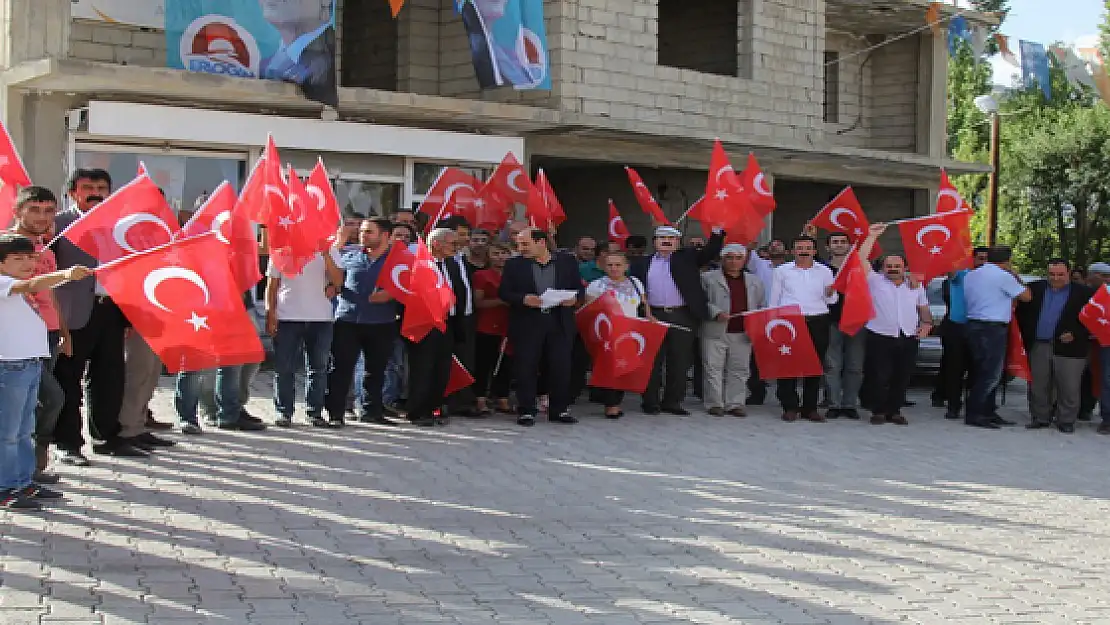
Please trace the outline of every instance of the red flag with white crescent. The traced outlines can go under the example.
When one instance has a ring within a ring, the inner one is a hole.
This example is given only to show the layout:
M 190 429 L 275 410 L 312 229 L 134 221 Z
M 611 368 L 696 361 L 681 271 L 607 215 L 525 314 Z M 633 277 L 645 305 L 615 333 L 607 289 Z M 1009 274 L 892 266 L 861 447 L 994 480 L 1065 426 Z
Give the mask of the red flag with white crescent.
M 746 167 L 740 176 L 740 184 L 746 193 L 750 204 L 760 216 L 765 217 L 774 211 L 777 206 L 772 190 L 762 170 L 759 165 L 754 153 L 749 153 Z
M 636 170 L 626 166 L 625 169 L 633 189 L 634 194 L 638 203 L 645 214 L 649 215 L 654 225 L 672 225 L 665 215 L 662 209 Z
M 587 349 L 594 361 L 589 384 L 593 387 L 642 393 L 647 387 L 654 362 L 668 329 L 665 324 L 624 315 L 614 295 L 609 292 L 582 308 L 576 315 L 576 323 Z
M 20 187 L 30 186 L 32 182 L 19 154 L 5 125 L 0 121 L 0 181 Z
M 1104 286 L 1097 289 L 1094 295 L 1082 309 L 1079 315 L 1079 319 L 1097 341 L 1101 347 L 1110 347 L 1110 290 Z
M 316 247 L 318 251 L 324 251 L 334 243 L 336 232 L 342 220 L 338 201 L 334 193 L 330 179 L 322 159 L 318 159 L 317 163 L 304 186 L 310 200 L 305 222 L 306 227 L 310 229 L 311 237 L 316 239 Z
M 814 216 L 810 222 L 814 226 L 833 232 L 845 234 L 854 245 L 863 240 L 870 227 L 870 223 L 851 186 L 847 186 Z M 873 260 L 881 255 L 881 250 L 877 242 L 872 249 L 869 260 Z
M 456 167 L 445 167 L 440 173 L 420 204 L 418 211 L 424 213 L 428 219 L 425 233 L 429 232 L 440 221 L 454 215 L 463 216 L 474 228 L 474 202 L 482 183 L 477 179 Z
M 786 306 L 759 310 L 745 315 L 744 320 L 745 331 L 752 344 L 752 350 L 762 378 L 768 380 L 821 376 L 823 368 L 799 306 Z
M 70 241 L 103 264 L 169 243 L 178 229 L 176 217 L 157 186 L 147 175 L 136 178 L 113 193 L 102 202 L 73 222 L 62 234 Z
M 285 276 L 297 276 L 316 255 L 319 232 L 307 224 L 314 201 L 298 175 L 290 168 L 288 176 L 287 201 L 283 214 L 278 215 L 273 209 L 270 213 L 270 221 L 266 222 L 268 236 L 270 263 Z
M 236 195 L 230 184 L 224 180 L 209 196 L 205 202 L 181 229 L 175 238 L 183 238 L 196 236 L 213 231 L 219 240 L 229 246 L 229 263 L 241 293 L 247 291 L 259 282 L 262 278 L 260 267 L 257 237 L 251 222 L 243 207 L 237 201 Z
M 608 228 L 608 239 L 616 243 L 621 249 L 625 248 L 626 242 L 630 235 L 628 230 L 612 199 L 609 199 L 609 205 Z
M 410 294 L 401 303 L 405 306 L 402 318 L 401 335 L 416 343 L 423 339 L 432 328 L 446 332 L 446 321 L 449 310 L 454 303 L 454 293 L 444 277 L 437 268 L 424 241 L 420 240 L 417 244 L 409 285 Z
M 701 221 L 704 232 L 709 232 L 716 228 L 724 230 L 731 241 L 747 244 L 757 239 L 764 226 L 764 221 L 762 217 L 751 203 L 748 195 L 741 186 L 740 181 L 732 166 L 720 140 L 716 140 L 713 149 L 705 196 L 695 203 L 689 213 L 690 217 Z
M 876 313 L 868 280 L 869 271 L 863 264 L 858 254 L 858 247 L 853 247 L 839 269 L 833 285 L 835 289 L 843 295 L 844 299 L 839 325 L 841 331 L 852 336 L 856 335 L 865 324 L 875 317 Z
M 548 217 L 549 230 L 557 227 L 566 221 L 567 217 L 565 212 L 555 193 L 553 188 L 543 169 L 541 167 L 537 173 L 535 186 L 541 197 L 544 203 Z
M 396 300 L 404 305 L 412 294 L 411 287 L 411 273 L 415 260 L 415 255 L 411 253 L 406 244 L 396 240 L 391 246 L 380 272 L 375 286 L 386 291 Z
M 497 191 L 513 203 L 527 205 L 529 200 L 529 195 L 533 186 L 525 169 L 510 151 L 505 156 L 500 164 L 495 169 L 487 182 Z
M 15 215 L 15 206 L 19 189 L 13 184 L 0 179 L 0 230 L 8 229 L 14 221 Z
M 959 192 L 949 179 L 945 170 L 942 168 L 935 213 L 941 213 L 959 210 L 971 210 Z
M 229 267 L 228 246 L 219 239 L 215 231 L 194 237 L 179 239 L 165 245 L 129 256 L 99 267 L 96 271 L 96 278 L 170 372 L 192 371 L 263 361 L 264 353 L 257 331 L 245 307 L 240 290 Z
M 1011 319 L 1008 331 L 1008 340 L 1005 365 L 1006 371 L 1009 375 L 1032 382 L 1031 368 L 1020 330 L 1016 319 Z
M 256 162 L 244 185 L 239 200 L 252 222 L 263 224 L 268 224 L 284 216 L 288 218 L 288 184 L 281 166 L 280 157 L 272 136 L 270 135 L 261 158 Z
M 970 229 L 971 212 L 967 211 L 956 211 L 906 220 L 898 224 L 909 268 L 914 273 L 922 274 L 922 283 L 927 283 L 933 278 L 957 270 L 972 267 L 972 247 Z

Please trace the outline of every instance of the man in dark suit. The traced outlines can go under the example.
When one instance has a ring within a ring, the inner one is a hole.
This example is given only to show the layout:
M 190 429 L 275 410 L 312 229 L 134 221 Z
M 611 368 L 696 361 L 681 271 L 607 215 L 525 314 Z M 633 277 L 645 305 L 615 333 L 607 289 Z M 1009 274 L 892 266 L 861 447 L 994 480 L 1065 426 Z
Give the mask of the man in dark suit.
M 85 442 L 82 433 L 82 382 L 88 369 L 88 403 L 91 435 L 105 442 L 93 446 L 94 453 L 125 457 L 147 457 L 146 452 L 136 448 L 121 437 L 120 412 L 123 399 L 125 378 L 124 335 L 128 323 L 122 312 L 93 277 L 68 283 L 55 290 L 60 312 L 64 316 L 72 338 L 72 356 L 60 355 L 55 366 L 55 375 L 66 397 L 56 426 L 54 441 L 60 463 L 84 467 L 90 463 L 81 452 Z M 107 171 L 97 169 L 77 169 L 69 180 L 68 193 L 73 205 L 55 217 L 55 233 L 61 233 L 75 221 L 103 201 L 111 193 L 111 178 Z M 59 270 L 78 265 L 96 268 L 98 261 L 66 239 L 60 237 L 53 245 Z
M 440 221 L 437 227 L 451 230 L 456 234 L 451 248 L 452 252 L 444 258 L 448 280 L 456 296 L 456 304 L 453 317 L 456 327 L 452 334 L 453 353 L 467 370 L 473 374 L 475 370 L 475 344 L 477 333 L 477 319 L 473 291 L 471 287 L 473 275 L 471 266 L 462 253 L 470 237 L 470 225 L 464 217 L 455 215 Z M 451 414 L 472 418 L 481 416 L 475 407 L 476 399 L 473 388 L 465 388 L 452 395 L 448 401 Z
M 702 286 L 700 267 L 711 262 L 719 256 L 724 242 L 724 232 L 715 232 L 703 247 L 680 247 L 681 232 L 669 225 L 656 228 L 653 241 L 656 254 L 649 257 L 633 258 L 630 273 L 645 285 L 647 299 L 653 316 L 659 320 L 676 326 L 669 329 L 655 362 L 649 383 L 643 396 L 643 411 L 648 414 L 658 414 L 662 411 L 681 416 L 690 414 L 681 404 L 686 395 L 688 372 L 693 363 L 698 327 L 710 317 L 707 297 Z M 666 371 L 666 381 L 661 402 L 660 397 L 664 367 Z
M 541 229 L 527 228 L 518 235 L 517 244 L 521 256 L 509 259 L 505 264 L 498 297 L 510 305 L 508 338 L 512 347 L 519 408 L 518 425 L 534 426 L 537 413 L 536 392 L 541 363 L 546 363 L 547 385 L 550 400 L 548 414 L 549 421 L 575 424 L 578 420 L 569 414 L 571 353 L 576 331 L 574 311 L 580 297 L 581 283 L 577 263 L 572 255 L 561 253 L 551 254 L 547 236 Z M 569 298 L 552 308 L 542 308 L 540 295 L 550 289 L 580 292 L 578 296 Z
M 1049 428 L 1053 415 L 1053 398 L 1055 398 L 1057 428 L 1064 433 L 1073 433 L 1080 405 L 1082 374 L 1087 362 L 1090 349 L 1090 333 L 1079 319 L 1079 313 L 1094 293 L 1088 287 L 1070 282 L 1070 267 L 1066 260 L 1055 259 L 1048 261 L 1047 280 L 1035 282 L 1029 286 L 1032 296 L 1029 302 L 1018 302 L 1016 317 L 1028 357 L 1032 376 L 1029 392 L 1030 422 L 1027 427 L 1031 429 Z

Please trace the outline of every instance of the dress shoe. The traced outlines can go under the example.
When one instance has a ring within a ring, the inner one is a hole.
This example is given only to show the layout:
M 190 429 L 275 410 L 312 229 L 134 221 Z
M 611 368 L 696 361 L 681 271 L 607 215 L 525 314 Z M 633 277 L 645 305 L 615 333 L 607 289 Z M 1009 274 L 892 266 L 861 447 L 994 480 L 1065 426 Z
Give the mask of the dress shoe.
M 345 427 L 346 422 L 344 417 L 331 417 L 327 422 L 327 427 L 334 429 L 340 429 Z
M 799 412 L 795 411 L 788 410 L 783 412 L 782 420 L 788 422 L 792 422 L 796 421 L 799 417 Z
M 244 409 L 240 409 L 240 415 L 239 420 L 242 421 L 252 422 L 262 424 L 263 420 L 252 415 Z
M 435 426 L 446 426 L 449 422 L 449 418 L 442 416 L 438 415 L 433 418 Z
M 180 430 L 182 434 L 189 435 L 199 435 L 203 434 L 203 431 L 198 424 L 190 423 L 187 422 L 180 425 Z
M 678 416 L 688 416 L 692 413 L 680 406 L 665 406 L 667 405 L 661 407 L 662 412 L 673 415 Z
M 1039 422 L 1035 421 L 1026 425 L 1025 428 L 1030 430 L 1043 429 L 1051 427 L 1051 424 L 1047 422 Z
M 950 420 L 956 420 L 960 419 L 960 413 L 957 411 L 947 411 L 945 415 L 945 419 Z
M 152 416 L 148 414 L 144 425 L 147 429 L 154 430 L 173 430 L 174 424 L 155 420 Z
M 805 420 L 812 422 L 818 423 L 822 423 L 826 422 L 826 418 L 817 411 L 814 410 L 805 412 L 802 416 Z
M 45 500 L 50 499 L 60 499 L 64 497 L 62 493 L 45 487 L 39 484 L 33 483 L 24 488 L 22 492 L 24 496 L 32 498 Z
M 535 425 L 535 416 L 530 414 L 521 414 L 517 419 L 517 424 L 524 427 L 531 427 Z
M 746 411 L 741 407 L 736 407 L 731 409 L 727 412 L 730 416 L 742 418 L 747 416 Z
M 887 421 L 894 424 L 899 425 L 908 425 L 908 421 L 903 415 L 899 414 L 895 414 L 887 417 Z
M 1104 422 L 1097 428 L 1096 432 L 1101 435 L 1110 435 L 1110 423 Z
M 397 422 L 382 416 L 364 416 L 359 417 L 358 422 L 361 423 L 390 426 L 399 426 Z
M 859 413 L 857 409 L 853 408 L 847 408 L 839 410 L 839 416 L 845 418 L 853 420 L 858 420 L 861 418 Z
M 0 508 L 4 509 L 19 510 L 42 510 L 42 505 L 34 499 L 23 494 L 23 489 L 5 489 L 0 492 Z
M 61 480 L 60 476 L 56 474 L 40 470 L 36 470 L 33 474 L 33 481 L 40 484 L 52 485 L 60 482 Z
M 127 458 L 146 458 L 151 455 L 147 452 L 135 447 L 120 439 L 112 442 L 93 445 L 93 450 L 95 454 Z
M 58 449 L 55 453 L 55 459 L 57 463 L 73 466 L 85 467 L 90 465 L 90 461 L 80 451 L 76 451 L 63 449 Z
M 266 429 L 265 424 L 252 421 L 248 421 L 241 419 L 240 420 L 228 423 L 221 423 L 216 426 L 219 430 L 238 431 L 262 431 Z
M 873 415 L 870 419 L 870 423 L 873 425 L 882 425 L 886 423 L 886 418 L 881 415 Z
M 174 441 L 159 437 L 148 432 L 139 435 L 134 439 L 142 444 L 157 448 L 159 447 L 164 448 L 176 446 L 176 442 Z
M 612 413 L 605 413 L 605 417 L 608 419 L 615 419 L 613 420 L 619 419 L 624 416 L 623 410 Z
M 1004 419 L 999 416 L 995 415 L 990 418 L 990 422 L 996 425 L 1001 426 L 1012 426 L 1017 424 L 1015 422 Z
M 154 445 L 149 444 L 142 441 L 137 438 L 139 437 L 129 437 L 129 438 L 122 439 L 128 444 L 137 449 L 144 450 L 142 451 L 150 452 L 154 450 Z
M 992 429 L 996 430 L 1001 427 L 988 419 L 983 419 L 969 420 L 965 419 L 965 425 L 986 429 Z
M 1060 432 L 1066 434 L 1072 434 L 1075 432 L 1075 428 L 1074 424 L 1059 424 L 1057 427 Z
M 556 415 L 550 415 L 548 418 L 549 421 L 554 422 L 568 424 L 573 424 L 578 423 L 578 419 L 574 418 L 569 412 L 565 411 Z
M 661 413 L 661 408 L 657 405 L 648 405 L 646 404 L 642 406 L 642 413 L 649 415 L 657 415 Z
M 383 412 L 387 415 L 391 417 L 403 417 L 403 412 L 398 406 L 395 402 L 384 402 L 382 408 Z
M 708 409 L 708 415 L 716 417 L 721 417 L 725 415 L 723 408 L 717 407 L 712 408 Z

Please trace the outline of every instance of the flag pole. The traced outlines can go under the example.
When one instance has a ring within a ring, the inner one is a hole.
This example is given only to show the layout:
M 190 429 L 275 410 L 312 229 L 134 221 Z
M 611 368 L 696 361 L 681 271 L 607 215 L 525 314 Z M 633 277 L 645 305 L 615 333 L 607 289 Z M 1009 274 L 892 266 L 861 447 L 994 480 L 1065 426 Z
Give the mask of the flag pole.
M 499 354 L 492 374 L 487 384 L 486 390 L 486 397 L 488 398 L 491 391 L 493 382 L 498 377 L 499 373 L 507 347 L 507 336 L 502 338 L 499 348 Z
M 923 216 L 902 219 L 885 222 L 888 225 L 894 225 L 939 217 L 965 213 L 971 214 L 971 211 L 960 209 L 950 211 Z

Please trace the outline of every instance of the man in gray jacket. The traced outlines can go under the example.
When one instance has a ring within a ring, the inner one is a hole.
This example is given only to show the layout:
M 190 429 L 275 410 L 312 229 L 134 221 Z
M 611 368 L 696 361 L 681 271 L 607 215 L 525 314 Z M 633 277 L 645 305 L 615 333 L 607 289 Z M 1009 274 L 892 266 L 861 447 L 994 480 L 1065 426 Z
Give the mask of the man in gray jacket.
M 751 342 L 744 332 L 742 313 L 765 307 L 765 285 L 754 273 L 746 271 L 748 249 L 740 244 L 731 244 L 723 247 L 721 269 L 707 272 L 702 275 L 702 283 L 708 299 L 709 319 L 702 324 L 701 333 L 704 376 L 704 401 L 710 415 L 717 416 L 729 415 L 739 417 L 747 416 L 744 408 L 751 350 Z
M 72 336 L 72 356 L 60 355 L 55 366 L 55 375 L 65 394 L 65 401 L 56 426 L 54 440 L 60 463 L 84 467 L 90 463 L 82 453 L 84 443 L 80 408 L 82 404 L 82 381 L 88 368 L 88 403 L 91 435 L 104 442 L 93 446 L 94 453 L 124 457 L 147 457 L 147 453 L 133 446 L 121 436 L 120 414 L 125 382 L 124 336 L 128 323 L 122 312 L 93 276 L 82 280 L 68 283 L 57 289 L 55 294 Z M 55 232 L 59 234 L 106 198 L 111 193 L 111 176 L 102 169 L 77 169 L 72 176 L 67 190 L 73 205 L 55 217 Z M 97 267 L 97 260 L 63 237 L 54 242 L 58 268 L 65 269 L 77 265 Z

